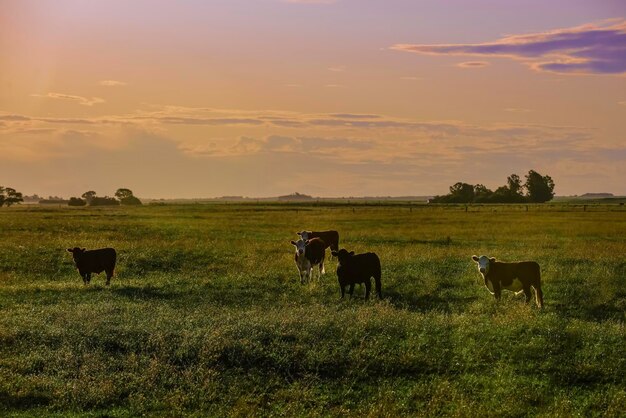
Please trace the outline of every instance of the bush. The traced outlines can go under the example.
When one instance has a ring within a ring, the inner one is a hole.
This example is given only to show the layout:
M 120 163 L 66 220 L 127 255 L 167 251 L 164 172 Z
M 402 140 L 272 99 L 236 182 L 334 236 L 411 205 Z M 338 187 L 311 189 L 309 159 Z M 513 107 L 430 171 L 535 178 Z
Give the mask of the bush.
M 110 197 L 106 196 L 104 197 L 93 197 L 90 203 L 90 206 L 116 206 L 120 204 L 120 203 L 117 199 Z
M 142 205 L 142 202 L 137 197 L 133 196 L 129 196 L 124 198 L 120 201 L 122 205 Z
M 86 201 L 80 198 L 75 197 L 71 197 L 69 201 L 68 202 L 68 206 L 84 206 L 88 203 Z

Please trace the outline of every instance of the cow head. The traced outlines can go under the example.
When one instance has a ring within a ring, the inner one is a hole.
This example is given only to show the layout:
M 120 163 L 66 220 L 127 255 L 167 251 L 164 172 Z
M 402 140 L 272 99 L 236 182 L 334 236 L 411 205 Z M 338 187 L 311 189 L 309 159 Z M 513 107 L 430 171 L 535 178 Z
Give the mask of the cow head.
M 309 235 L 310 231 L 300 231 L 302 232 L 297 232 L 297 236 L 298 235 L 300 236 L 302 240 L 307 241 L 309 239 Z
M 348 252 L 346 249 L 342 249 L 338 251 L 331 251 L 331 254 L 337 258 L 339 262 L 340 264 L 341 262 L 346 260 L 350 257 L 355 255 L 354 251 L 352 251 Z
M 291 241 L 291 244 L 295 246 L 297 254 L 298 255 L 300 256 L 305 254 L 306 243 L 307 241 L 303 239 L 299 239 L 298 241 Z
M 78 260 L 83 253 L 85 252 L 85 248 L 84 248 L 75 247 L 71 249 L 67 249 L 67 251 L 73 254 L 73 258 L 74 260 Z
M 479 257 L 473 254 L 472 258 L 478 265 L 479 272 L 484 275 L 487 275 L 489 271 L 489 267 L 490 263 L 492 263 L 496 261 L 496 259 L 492 257 L 492 258 L 483 255 Z

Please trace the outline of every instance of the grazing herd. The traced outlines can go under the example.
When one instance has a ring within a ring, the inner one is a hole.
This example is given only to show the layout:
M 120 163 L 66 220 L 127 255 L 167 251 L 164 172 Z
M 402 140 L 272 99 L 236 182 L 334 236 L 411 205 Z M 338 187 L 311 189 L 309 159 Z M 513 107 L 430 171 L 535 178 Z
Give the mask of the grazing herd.
M 318 281 L 325 272 L 324 264 L 326 249 L 330 247 L 332 256 L 336 257 L 338 262 L 336 271 L 342 299 L 345 295 L 345 288 L 349 286 L 348 293 L 352 297 L 355 284 L 365 284 L 365 299 L 369 298 L 372 277 L 375 282 L 376 293 L 382 300 L 381 265 L 378 255 L 372 252 L 359 254 L 343 249 L 339 249 L 339 235 L 337 231 L 330 230 L 321 232 L 307 231 L 298 232 L 299 240 L 290 242 L 295 248 L 294 260 L 300 276 L 300 282 L 303 284 L 312 280 L 313 268 L 319 267 Z M 541 287 L 541 277 L 539 264 L 534 261 L 528 261 L 508 263 L 498 261 L 494 258 L 473 255 L 472 259 L 476 262 L 480 273 L 488 290 L 499 300 L 503 289 L 515 292 L 517 294 L 524 293 L 528 304 L 532 297 L 531 287 L 535 292 L 536 303 L 539 308 L 543 308 L 543 293 Z M 72 256 L 79 273 L 85 285 L 90 283 L 92 273 L 106 272 L 106 285 L 109 285 L 115 269 L 117 255 L 115 249 L 111 248 L 88 250 L 84 248 L 75 247 L 67 250 Z

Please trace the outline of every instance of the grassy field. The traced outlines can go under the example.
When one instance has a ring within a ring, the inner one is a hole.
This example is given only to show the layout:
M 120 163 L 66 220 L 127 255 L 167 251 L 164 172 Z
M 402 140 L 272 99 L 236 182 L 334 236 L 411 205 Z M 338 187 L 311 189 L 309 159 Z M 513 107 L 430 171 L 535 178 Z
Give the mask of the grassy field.
M 626 412 L 626 211 L 623 206 L 551 207 L 498 206 L 470 207 L 390 206 L 210 204 L 107 209 L 20 207 L 0 210 L 0 415 L 98 415 L 299 416 L 624 416 Z M 328 262 L 326 277 L 305 286 L 300 285 L 289 241 L 302 229 L 338 229 L 342 247 L 358 252 L 373 251 L 380 255 L 383 271 L 383 300 L 363 301 L 364 289 L 357 286 L 354 299 L 340 301 L 334 260 Z M 470 255 L 484 253 L 505 261 L 533 259 L 542 265 L 545 310 L 523 304 L 523 297 L 506 292 L 498 305 L 486 290 Z M 93 277 L 91 286 L 84 286 L 65 248 L 77 246 L 92 248 L 111 246 L 118 250 L 117 275 L 106 289 L 104 274 Z

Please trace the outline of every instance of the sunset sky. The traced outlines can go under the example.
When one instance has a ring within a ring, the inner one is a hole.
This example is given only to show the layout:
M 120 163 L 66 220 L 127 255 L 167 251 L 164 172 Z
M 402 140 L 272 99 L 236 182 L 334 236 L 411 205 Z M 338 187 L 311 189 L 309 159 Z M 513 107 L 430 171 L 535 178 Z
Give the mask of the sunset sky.
M 28 194 L 76 196 L 93 189 L 100 195 L 112 195 L 118 187 L 131 188 L 138 197 L 170 198 L 236 195 L 259 197 L 301 192 L 318 196 L 382 196 L 445 194 L 454 182 L 482 183 L 495 190 L 513 172 L 523 177 L 531 168 L 554 179 L 558 196 L 603 191 L 626 195 L 626 0 L 210 0 L 206 1 L 106 0 L 0 0 L 0 184 Z

